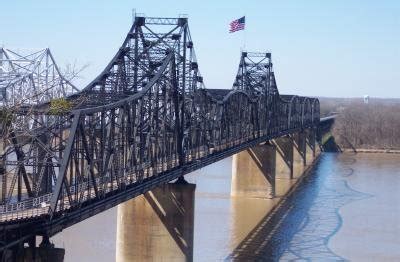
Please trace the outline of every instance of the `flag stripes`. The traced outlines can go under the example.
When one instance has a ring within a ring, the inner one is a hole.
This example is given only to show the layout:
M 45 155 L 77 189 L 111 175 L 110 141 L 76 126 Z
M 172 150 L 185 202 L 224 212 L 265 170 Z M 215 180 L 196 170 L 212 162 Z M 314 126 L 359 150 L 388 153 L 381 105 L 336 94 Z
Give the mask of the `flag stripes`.
M 232 33 L 240 30 L 244 30 L 245 28 L 245 16 L 244 16 L 240 18 L 231 22 L 230 24 L 230 28 L 229 33 Z

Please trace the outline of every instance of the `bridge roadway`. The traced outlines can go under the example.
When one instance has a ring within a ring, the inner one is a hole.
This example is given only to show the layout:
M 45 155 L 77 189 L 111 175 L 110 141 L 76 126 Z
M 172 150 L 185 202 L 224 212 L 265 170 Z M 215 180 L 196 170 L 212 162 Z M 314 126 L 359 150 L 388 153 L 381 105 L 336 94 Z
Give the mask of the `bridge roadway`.
M 186 18 L 159 18 L 137 17 L 120 49 L 100 75 L 81 91 L 62 100 L 61 107 L 52 101 L 38 105 L 20 107 L 13 112 L 15 118 L 27 124 L 15 126 L 11 123 L 7 124 L 10 145 L 3 157 L 2 176 L 12 178 L 13 183 L 3 187 L 3 197 L 3 203 L 0 207 L 1 251 L 20 243 L 30 242 L 36 235 L 49 237 L 72 225 L 184 175 L 195 170 L 275 138 L 311 130 L 318 132 L 321 126 L 318 99 L 305 97 L 280 95 L 276 83 L 270 53 L 242 53 L 232 89 L 224 90 L 206 89 L 200 74 Z

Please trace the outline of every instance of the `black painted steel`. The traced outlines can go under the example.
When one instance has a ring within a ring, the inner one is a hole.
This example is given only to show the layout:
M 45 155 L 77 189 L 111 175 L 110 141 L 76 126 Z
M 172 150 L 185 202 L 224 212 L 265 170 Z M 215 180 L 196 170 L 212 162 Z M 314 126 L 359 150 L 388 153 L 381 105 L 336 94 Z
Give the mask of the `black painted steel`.
M 80 92 L 66 98 L 71 108 L 55 113 L 50 104 L 43 104 L 30 108 L 30 115 L 23 111 L 14 112 L 16 119 L 27 124 L 24 129 L 12 130 L 15 135 L 12 143 L 3 157 L 5 168 L 3 172 L 14 181 L 8 186 L 6 195 L 0 208 L 1 222 L 0 250 L 36 235 L 50 236 L 71 225 L 192 171 L 239 152 L 247 148 L 280 136 L 302 131 L 307 128 L 317 128 L 320 120 L 318 99 L 305 97 L 280 95 L 277 88 L 270 53 L 242 53 L 239 69 L 231 90 L 212 90 L 204 88 L 186 18 L 159 18 L 137 17 L 120 49 L 101 74 Z M 18 199 L 14 198 L 15 184 L 18 189 Z

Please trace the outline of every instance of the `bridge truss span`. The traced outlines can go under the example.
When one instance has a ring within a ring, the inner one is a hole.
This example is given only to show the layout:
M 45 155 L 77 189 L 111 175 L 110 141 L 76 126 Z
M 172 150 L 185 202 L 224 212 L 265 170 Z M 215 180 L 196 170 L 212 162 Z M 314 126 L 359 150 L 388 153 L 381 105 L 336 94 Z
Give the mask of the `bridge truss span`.
M 0 219 L 5 228 L 2 238 L 6 243 L 31 234 L 50 236 L 71 225 L 190 172 L 270 139 L 309 128 L 316 128 L 319 122 L 319 101 L 313 98 L 280 95 L 276 85 L 270 54 L 243 53 L 236 78 L 232 89 L 206 89 L 200 74 L 188 25 L 188 18 L 159 18 L 137 17 L 122 46 L 100 75 L 81 91 L 66 97 L 69 108 L 54 112 L 46 102 L 34 108 L 35 118 L 44 117 L 49 120 L 38 125 L 29 125 L 24 132 L 16 130 L 11 140 L 13 145 L 4 157 L 5 165 L 3 176 L 15 177 L 18 190 L 18 199 L 14 198 L 14 187 L 5 187 L 7 196 L 0 207 Z M 32 123 L 33 119 L 24 119 L 24 112 L 17 110 L 16 115 L 27 123 Z M 12 169 L 12 157 L 16 159 Z M 262 60 L 247 59 L 253 57 Z M 32 220 L 35 226 L 33 231 Z
M 36 50 L 20 49 L 11 49 L 3 47 L 0 50 L 0 105 L 2 108 L 7 107 L 12 107 L 44 103 L 48 102 L 52 99 L 65 97 L 79 91 L 69 80 L 65 78 L 57 64 L 49 48 Z

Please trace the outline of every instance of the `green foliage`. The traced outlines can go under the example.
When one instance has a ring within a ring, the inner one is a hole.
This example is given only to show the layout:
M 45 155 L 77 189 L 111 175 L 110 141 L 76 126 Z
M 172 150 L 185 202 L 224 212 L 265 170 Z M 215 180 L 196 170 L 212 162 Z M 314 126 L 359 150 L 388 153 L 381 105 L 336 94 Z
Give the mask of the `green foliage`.
M 57 98 L 59 99 L 54 99 L 50 101 L 50 107 L 49 114 L 56 115 L 60 115 L 68 113 L 72 108 L 72 103 L 64 98 Z
M 0 109 L 0 122 L 3 127 L 5 126 L 9 126 L 12 122 L 13 118 L 13 114 L 9 110 L 2 108 L 4 109 Z

